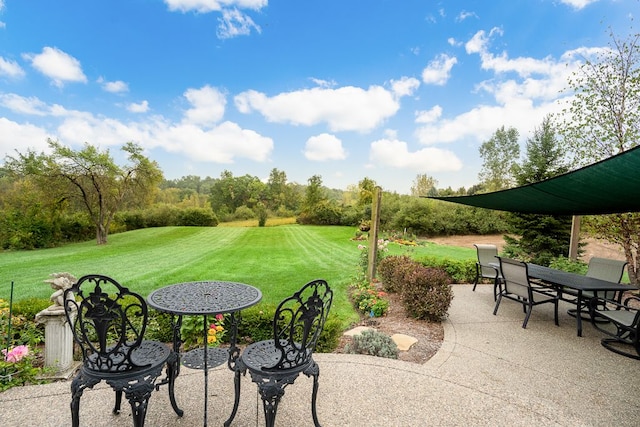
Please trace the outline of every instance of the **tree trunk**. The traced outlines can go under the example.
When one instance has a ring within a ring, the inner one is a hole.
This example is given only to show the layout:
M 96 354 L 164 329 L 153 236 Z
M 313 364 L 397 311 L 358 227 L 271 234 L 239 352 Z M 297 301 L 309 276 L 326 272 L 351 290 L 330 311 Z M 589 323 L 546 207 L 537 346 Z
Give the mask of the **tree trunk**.
M 98 245 L 102 245 L 107 244 L 108 234 L 106 227 L 102 224 L 98 224 L 96 228 L 96 233 L 97 243 Z

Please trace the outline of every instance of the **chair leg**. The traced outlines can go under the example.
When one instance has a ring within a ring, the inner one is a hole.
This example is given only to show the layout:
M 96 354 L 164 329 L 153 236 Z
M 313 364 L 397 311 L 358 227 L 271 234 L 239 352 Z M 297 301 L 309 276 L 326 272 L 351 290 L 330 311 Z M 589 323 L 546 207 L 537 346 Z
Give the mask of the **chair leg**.
M 263 409 L 265 416 L 265 423 L 266 427 L 274 427 L 279 403 L 284 393 L 284 388 L 273 384 L 266 383 L 263 387 L 259 385 L 259 390 L 263 403 Z
M 113 410 L 113 414 L 119 414 L 121 410 L 121 406 L 122 396 L 123 393 L 122 390 L 118 390 L 115 394 L 115 402 Z
M 178 374 L 179 370 L 179 359 L 175 353 L 171 353 L 174 355 L 170 359 L 167 364 L 167 375 L 169 383 L 168 382 L 169 391 L 168 389 L 170 402 L 175 413 L 180 417 L 183 417 L 184 411 L 178 407 L 175 395 L 175 380 Z M 158 388 L 156 386 L 156 391 Z
M 85 376 L 81 370 L 76 376 L 73 380 L 71 386 L 71 390 L 72 400 L 70 406 L 72 418 L 72 427 L 79 427 L 79 417 L 80 399 L 83 393 L 86 388 L 91 388 L 100 382 L 100 380 Z
M 502 294 L 500 293 L 497 298 L 496 304 L 493 313 L 493 315 L 496 315 L 502 298 Z
M 307 377 L 313 376 L 313 387 L 311 404 L 312 414 L 313 419 L 315 427 L 321 427 L 321 426 L 318 420 L 316 403 L 317 401 L 317 394 L 319 386 L 319 367 L 314 361 L 312 365 L 306 370 L 304 372 Z
M 224 427 L 229 427 L 236 415 L 238 409 L 240 397 L 241 377 L 241 371 L 237 369 L 234 376 L 234 404 L 231 415 L 229 417 L 224 423 Z
M 125 395 L 129 402 L 132 410 L 132 415 L 134 423 L 134 427 L 143 427 L 147 411 L 149 399 L 154 388 L 153 380 L 142 380 L 124 388 Z
M 476 275 L 474 281 L 474 287 L 473 285 L 472 291 L 475 291 L 476 289 L 476 287 L 479 281 L 480 273 L 478 265 L 476 263 Z
M 274 427 L 279 403 L 285 392 L 285 387 L 290 384 L 293 384 L 299 373 L 284 376 L 272 377 L 265 377 L 255 372 L 251 371 L 252 381 L 258 385 L 258 390 L 263 402 L 263 407 L 265 418 L 266 427 Z
M 524 321 L 522 327 L 526 329 L 526 326 L 530 317 L 532 310 L 533 306 L 530 304 L 527 305 L 528 309 L 528 311 L 525 306 L 525 313 L 526 313 Z

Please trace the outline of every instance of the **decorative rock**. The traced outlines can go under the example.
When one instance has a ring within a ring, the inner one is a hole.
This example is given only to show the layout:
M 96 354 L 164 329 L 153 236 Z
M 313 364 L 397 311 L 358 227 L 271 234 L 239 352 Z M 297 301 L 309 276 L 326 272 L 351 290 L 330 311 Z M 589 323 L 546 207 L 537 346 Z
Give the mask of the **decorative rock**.
M 363 331 L 368 330 L 375 330 L 375 328 L 368 327 L 364 326 L 359 326 L 354 328 L 343 333 L 343 335 L 353 337 L 353 336 L 361 334 Z
M 407 335 L 401 334 L 395 334 L 390 337 L 397 344 L 398 350 L 403 351 L 408 351 L 411 347 L 413 345 L 418 341 L 416 338 Z

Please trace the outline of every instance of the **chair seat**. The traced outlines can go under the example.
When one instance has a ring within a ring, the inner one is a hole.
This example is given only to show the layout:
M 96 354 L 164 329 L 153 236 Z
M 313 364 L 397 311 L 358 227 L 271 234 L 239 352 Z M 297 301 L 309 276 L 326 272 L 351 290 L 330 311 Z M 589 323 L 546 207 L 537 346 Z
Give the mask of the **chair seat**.
M 277 348 L 274 340 L 266 340 L 253 343 L 246 347 L 241 356 L 242 363 L 251 371 L 258 373 L 268 372 L 280 362 L 283 351 Z M 310 356 L 305 364 L 297 365 L 293 368 L 288 370 L 280 368 L 273 370 L 284 375 L 293 372 L 301 372 L 314 362 Z M 287 342 L 281 340 L 285 354 L 292 354 L 299 351 Z
M 625 310 L 597 310 L 598 316 L 603 317 L 616 323 L 628 327 L 632 327 L 634 323 L 636 316 L 636 312 L 629 311 Z
M 98 361 L 99 354 L 95 353 L 89 356 L 83 367 L 85 373 L 106 379 L 110 376 L 119 377 L 126 376 L 130 376 L 136 372 L 141 372 L 147 370 L 153 370 L 165 364 L 169 358 L 171 353 L 171 349 L 163 343 L 157 341 L 147 340 L 143 340 L 138 348 L 134 348 L 131 352 L 131 361 L 133 364 L 123 365 L 122 361 L 125 357 L 121 354 L 112 356 L 109 361 Z M 112 345 L 109 350 L 115 348 Z M 98 369 L 99 365 L 103 369 Z

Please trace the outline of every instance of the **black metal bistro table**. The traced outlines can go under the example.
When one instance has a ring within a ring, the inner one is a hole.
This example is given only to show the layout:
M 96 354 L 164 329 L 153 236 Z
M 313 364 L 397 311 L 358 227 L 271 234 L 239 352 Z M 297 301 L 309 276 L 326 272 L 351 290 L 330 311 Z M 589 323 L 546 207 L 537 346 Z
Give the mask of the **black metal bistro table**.
M 588 302 L 583 300 L 583 291 L 599 292 L 614 291 L 625 291 L 637 289 L 629 285 L 611 282 L 582 275 L 563 271 L 547 267 L 534 264 L 528 264 L 528 273 L 529 277 L 540 280 L 554 287 L 559 292 L 559 296 L 562 300 L 562 289 L 567 288 L 577 291 L 577 296 L 576 301 L 577 307 L 576 311 L 577 331 L 577 336 L 582 336 L 582 320 L 580 314 L 582 306 L 587 306 Z
M 237 334 L 240 317 L 240 311 L 258 303 L 262 297 L 261 291 L 253 286 L 241 283 L 222 281 L 200 281 L 174 284 L 153 291 L 147 298 L 148 305 L 157 310 L 172 314 L 174 340 L 173 344 L 175 353 L 180 355 L 174 374 L 179 376 L 180 362 L 189 368 L 204 369 L 204 426 L 207 427 L 208 379 L 208 369 L 227 362 L 230 370 L 235 370 L 240 351 L 237 345 Z M 203 322 L 204 346 L 183 354 L 179 352 L 182 342 L 180 332 L 183 315 L 203 315 Z M 208 326 L 208 316 L 214 316 L 218 314 L 230 314 L 230 349 L 208 348 L 207 342 Z M 237 408 L 237 401 L 234 405 L 234 413 Z

